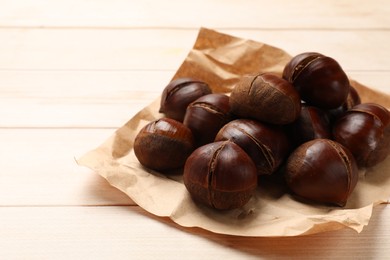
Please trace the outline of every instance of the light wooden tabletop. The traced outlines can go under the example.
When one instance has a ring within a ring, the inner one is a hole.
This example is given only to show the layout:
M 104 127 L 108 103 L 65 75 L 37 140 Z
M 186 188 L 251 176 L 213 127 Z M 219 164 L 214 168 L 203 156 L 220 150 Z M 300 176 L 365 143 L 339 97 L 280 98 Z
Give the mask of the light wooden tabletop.
M 255 238 L 221 235 L 194 228 L 183 228 L 166 218 L 160 218 L 149 214 L 91 170 L 78 166 L 74 159 L 99 145 L 136 113 L 158 97 L 192 47 L 200 27 L 206 27 L 236 36 L 264 42 L 283 49 L 292 55 L 307 51 L 318 51 L 335 58 L 352 78 L 374 89 L 390 94 L 390 3 L 386 0 L 359 1 L 337 0 L 322 1 L 288 0 L 257 1 L 251 0 L 146 1 L 106 0 L 95 1 L 65 0 L 50 1 L 45 0 L 0 0 L 0 255 L 0 259 L 257 259 L 293 258 L 300 259 L 390 259 L 390 208 L 385 204 L 375 207 L 370 223 L 360 234 L 347 229 L 300 237 L 276 238 Z

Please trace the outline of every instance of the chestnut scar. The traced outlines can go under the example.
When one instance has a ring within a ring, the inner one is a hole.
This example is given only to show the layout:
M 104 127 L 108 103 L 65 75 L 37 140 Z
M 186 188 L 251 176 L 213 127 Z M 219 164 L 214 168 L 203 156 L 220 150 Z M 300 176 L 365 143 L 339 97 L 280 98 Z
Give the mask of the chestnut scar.
M 213 179 L 215 170 L 217 163 L 218 156 L 225 146 L 227 142 L 223 142 L 214 152 L 210 161 L 208 169 L 209 169 L 207 178 L 208 184 L 208 195 L 212 206 L 215 207 L 214 202 L 213 196 L 213 192 L 214 188 L 212 184 L 213 184 Z
M 294 69 L 294 70 L 289 79 L 290 82 L 294 82 L 299 76 L 304 69 L 316 60 L 322 57 L 322 55 L 313 55 L 308 57 L 307 57 L 304 59 L 298 64 L 296 66 Z

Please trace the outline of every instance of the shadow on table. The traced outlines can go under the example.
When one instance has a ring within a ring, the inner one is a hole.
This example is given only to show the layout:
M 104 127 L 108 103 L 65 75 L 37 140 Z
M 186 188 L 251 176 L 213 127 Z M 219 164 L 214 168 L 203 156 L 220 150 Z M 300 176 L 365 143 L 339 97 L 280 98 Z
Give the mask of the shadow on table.
M 374 258 L 375 254 L 378 249 L 378 244 L 382 244 L 382 247 L 386 247 L 381 240 L 381 221 L 380 217 L 387 204 L 381 204 L 375 208 L 369 225 L 365 227 L 360 234 L 350 229 L 344 229 L 302 236 L 290 237 L 245 237 L 217 234 L 198 228 L 188 228 L 182 227 L 174 223 L 168 218 L 160 218 L 142 210 L 142 212 L 152 218 L 188 233 L 205 238 L 222 246 L 235 249 L 254 257 L 274 258 L 305 259 L 315 259 L 332 259 L 336 258 L 349 259 L 355 259 L 359 258 L 370 259 Z M 356 255 L 360 252 L 364 252 L 364 255 Z

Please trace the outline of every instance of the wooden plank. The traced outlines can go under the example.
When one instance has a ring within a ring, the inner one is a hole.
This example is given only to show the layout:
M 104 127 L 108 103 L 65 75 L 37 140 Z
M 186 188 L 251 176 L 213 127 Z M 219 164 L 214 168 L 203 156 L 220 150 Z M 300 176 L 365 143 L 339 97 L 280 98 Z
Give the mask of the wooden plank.
M 0 169 L 0 206 L 25 206 L 44 205 L 48 206 L 71 205 L 135 205 L 132 201 L 121 192 L 111 186 L 102 178 L 88 169 L 78 166 L 75 159 L 100 144 L 113 133 L 115 129 L 0 129 Z
M 118 127 L 122 125 L 144 107 L 158 97 L 173 75 L 175 71 L 107 71 L 28 71 L 0 71 L 1 80 L 0 85 L 0 127 Z
M 170 31 L 168 33 L 164 31 L 114 30 L 69 30 L 51 29 L 47 30 L 23 29 L 2 29 L 0 33 L 0 39 L 2 43 L 0 54 L 0 69 L 17 69 L 76 70 L 80 69 L 89 70 L 110 70 L 133 69 L 138 70 L 158 68 L 164 70 L 178 67 L 191 48 L 196 35 L 196 30 L 191 33 L 184 32 L 185 38 Z
M 162 91 L 173 75 L 175 71 L 0 71 L 0 127 L 108 127 L 117 128 L 121 126 L 143 108 L 159 97 Z M 375 72 L 369 71 L 346 71 L 352 78 L 374 89 L 390 94 L 390 71 Z
M 28 26 L 43 27 L 104 27 L 109 28 L 118 27 L 122 28 L 133 27 L 139 27 L 144 28 L 157 27 L 195 28 L 205 25 L 217 28 L 315 28 L 321 29 L 328 28 L 336 29 L 345 28 L 357 29 L 378 28 L 390 28 L 390 10 L 387 0 L 357 1 L 346 1 L 332 0 L 317 2 L 302 0 L 293 1 L 283 0 L 265 1 L 242 0 L 239 4 L 235 1 L 202 0 L 187 2 L 177 0 L 165 1 L 135 1 L 117 0 L 113 3 L 106 1 L 96 1 L 92 4 L 88 1 L 67 0 L 51 1 L 40 0 L 30 1 L 15 0 L 11 1 L 1 0 L 0 24 L 4 27 L 24 27 Z
M 163 30 L 159 29 L 143 30 L 54 29 L 22 29 L 0 29 L 0 70 L 125 70 L 176 70 L 182 62 L 194 44 L 198 31 L 197 29 L 187 30 Z M 221 32 L 266 43 L 283 49 L 292 55 L 307 51 L 317 51 L 334 58 L 347 70 L 390 70 L 390 54 L 388 42 L 390 30 L 370 30 L 357 32 L 352 30 L 221 30 Z
M 315 258 L 328 259 L 340 258 L 345 259 L 387 259 L 390 253 L 390 242 L 387 238 L 390 231 L 390 225 L 388 221 L 390 214 L 390 207 L 381 204 L 374 210 L 372 219 L 368 226 L 359 234 L 347 229 L 301 237 L 273 238 L 238 237 L 214 234 L 194 228 L 185 228 L 179 227 L 167 219 L 157 218 L 146 213 L 138 207 L 14 207 L 0 208 L 1 235 L 0 240 L 0 259 L 139 259 L 198 259 L 202 258 L 215 259 L 275 259 L 279 258 L 300 259 L 311 259 Z

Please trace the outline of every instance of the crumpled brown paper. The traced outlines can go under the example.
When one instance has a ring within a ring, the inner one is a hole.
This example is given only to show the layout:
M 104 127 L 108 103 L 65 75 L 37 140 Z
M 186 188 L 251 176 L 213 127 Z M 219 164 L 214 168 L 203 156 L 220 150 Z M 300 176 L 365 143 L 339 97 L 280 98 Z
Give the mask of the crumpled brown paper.
M 180 225 L 187 227 L 198 227 L 217 233 L 244 236 L 294 236 L 328 231 L 347 227 L 360 232 L 370 219 L 373 206 L 387 201 L 390 195 L 390 156 L 382 163 L 373 168 L 360 171 L 359 183 L 344 208 L 326 206 L 301 202 L 287 193 L 283 185 L 263 179 L 256 195 L 243 208 L 227 211 L 217 211 L 194 203 L 184 187 L 180 174 L 165 175 L 152 171 L 141 166 L 135 156 L 132 148 L 134 139 L 139 130 L 147 123 L 164 115 L 158 113 L 160 102 L 159 98 L 140 111 L 98 148 L 87 153 L 78 160 L 79 164 L 89 167 L 105 178 L 113 186 L 124 192 L 141 207 L 147 211 L 158 216 L 167 216 Z M 265 71 L 281 74 L 284 66 L 291 57 L 284 51 L 266 44 L 222 34 L 202 27 L 194 46 L 174 77 L 194 77 L 209 83 L 214 92 L 228 93 L 242 75 Z M 364 102 L 373 101 L 390 108 L 390 96 L 372 90 L 356 82 L 351 80 L 361 95 Z M 168 82 L 161 82 L 162 89 Z

